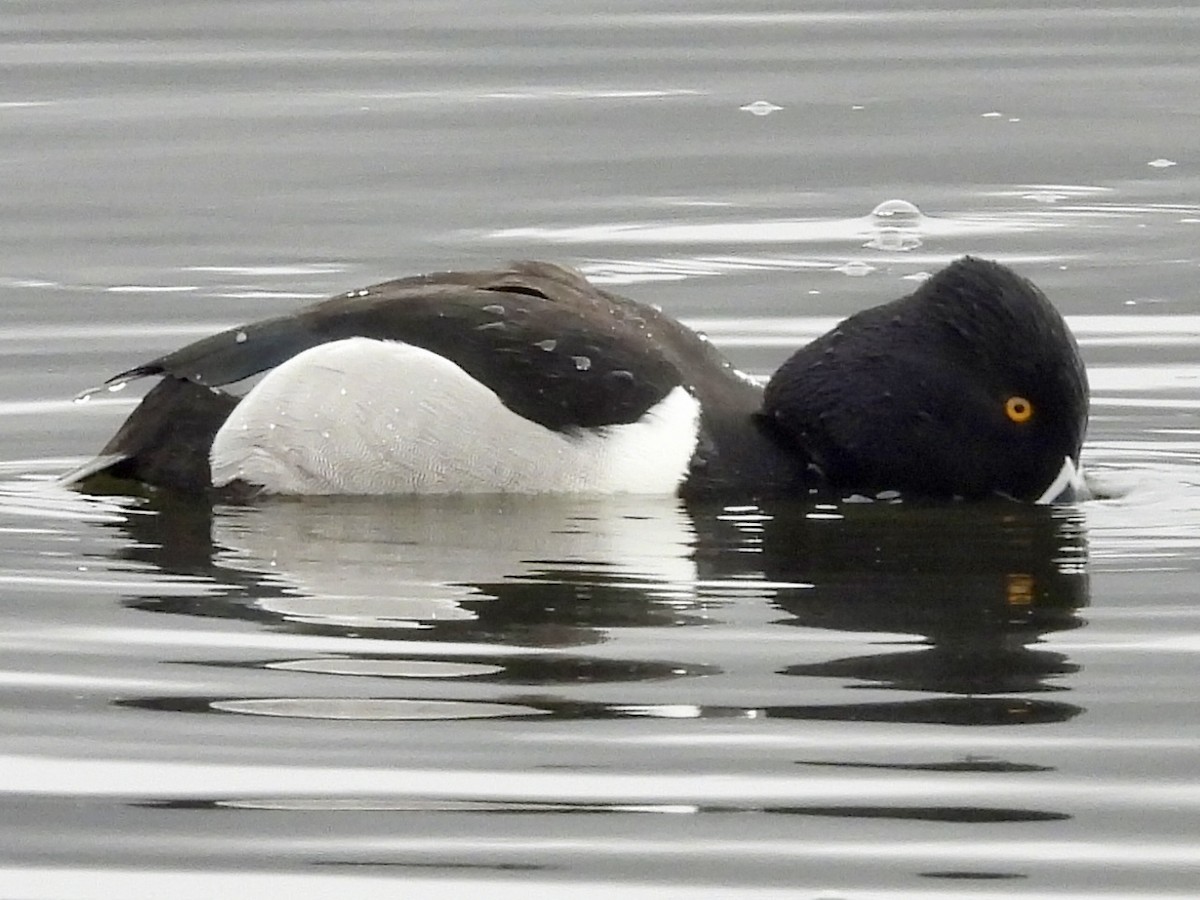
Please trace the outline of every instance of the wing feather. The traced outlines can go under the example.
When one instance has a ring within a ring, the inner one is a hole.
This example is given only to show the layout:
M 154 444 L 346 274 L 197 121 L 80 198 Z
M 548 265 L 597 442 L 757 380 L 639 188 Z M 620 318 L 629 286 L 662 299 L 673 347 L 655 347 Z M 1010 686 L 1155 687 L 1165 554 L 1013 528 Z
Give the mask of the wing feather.
M 663 316 L 654 310 L 595 288 L 576 271 L 546 263 L 519 263 L 495 272 L 450 272 L 399 279 L 340 295 L 297 312 L 226 330 L 114 376 L 109 383 L 162 374 L 208 387 L 222 387 L 256 375 L 320 343 L 361 336 L 405 342 L 447 357 L 495 392 L 509 409 L 547 427 L 559 430 L 631 423 L 685 380 L 677 356 L 661 345 Z

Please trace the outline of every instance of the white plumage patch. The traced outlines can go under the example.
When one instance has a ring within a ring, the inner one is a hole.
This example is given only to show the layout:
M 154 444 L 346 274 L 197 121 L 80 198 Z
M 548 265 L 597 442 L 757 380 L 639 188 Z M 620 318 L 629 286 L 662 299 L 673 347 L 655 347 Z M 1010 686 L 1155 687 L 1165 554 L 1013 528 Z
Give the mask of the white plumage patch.
M 359 338 L 321 344 L 299 354 L 270 371 L 239 404 L 215 436 L 210 456 L 213 485 L 220 487 L 239 479 L 279 494 L 532 493 L 675 493 L 685 476 L 698 439 L 699 402 L 679 386 L 634 423 L 561 435 L 509 411 L 492 391 L 449 360 L 413 345 Z

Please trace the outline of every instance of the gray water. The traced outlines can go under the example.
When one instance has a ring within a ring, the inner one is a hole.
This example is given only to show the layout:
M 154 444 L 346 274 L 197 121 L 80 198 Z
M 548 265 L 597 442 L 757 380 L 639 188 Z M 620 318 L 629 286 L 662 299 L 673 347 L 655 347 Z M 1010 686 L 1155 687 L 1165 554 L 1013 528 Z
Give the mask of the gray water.
M 740 6 L 710 3 L 121 3 L 8 2 L 0 12 L 0 648 L 0 896 L 28 898 L 512 896 L 611 897 L 1190 897 L 1200 893 L 1200 735 L 1197 728 L 1200 345 L 1200 7 L 975 4 L 962 9 L 887 3 Z M 97 450 L 137 402 L 135 389 L 72 403 L 79 390 L 205 333 L 400 274 L 534 256 L 564 262 L 704 329 L 742 368 L 765 375 L 795 347 L 850 312 L 909 291 L 922 275 L 967 252 L 1003 260 L 1035 280 L 1070 318 L 1093 379 L 1093 417 L 1084 459 L 1104 498 L 1061 509 L 840 503 L 686 508 L 668 499 L 275 501 L 238 509 L 72 494 L 53 479 Z M 924 213 L 908 224 L 870 212 L 896 198 Z

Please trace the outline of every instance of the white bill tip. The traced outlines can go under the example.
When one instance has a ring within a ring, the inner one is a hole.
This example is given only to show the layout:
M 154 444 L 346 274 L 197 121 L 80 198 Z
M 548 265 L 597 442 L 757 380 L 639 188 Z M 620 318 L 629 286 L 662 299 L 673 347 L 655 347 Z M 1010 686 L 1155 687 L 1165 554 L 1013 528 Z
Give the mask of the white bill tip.
M 1085 500 L 1090 496 L 1081 466 L 1068 456 L 1064 458 L 1063 464 L 1053 481 L 1039 497 L 1033 502 L 1038 505 L 1044 505 L 1056 503 L 1067 503 Z

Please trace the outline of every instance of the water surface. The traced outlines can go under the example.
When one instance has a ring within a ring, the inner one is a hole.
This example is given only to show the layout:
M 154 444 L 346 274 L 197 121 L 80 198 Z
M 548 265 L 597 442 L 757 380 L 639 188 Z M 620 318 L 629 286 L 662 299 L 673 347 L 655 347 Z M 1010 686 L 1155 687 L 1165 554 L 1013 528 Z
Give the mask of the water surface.
M 1189 6 L 942 7 L 884 3 L 729 10 L 728 5 L 433 3 L 165 5 L 126 0 L 110 5 L 9 3 L 0 44 L 1 240 L 0 428 L 0 895 L 30 897 L 426 895 L 926 897 L 1188 897 L 1196 892 L 1200 753 L 1192 693 L 1200 635 L 1195 589 L 1200 545 L 1199 187 L 1193 143 L 1200 11 Z M 137 401 L 135 388 L 72 403 L 80 389 L 208 332 L 400 274 L 528 256 L 561 261 L 703 328 L 743 369 L 760 375 L 849 312 L 898 295 L 963 252 L 1004 260 L 1035 280 L 1068 316 L 1088 364 L 1095 396 L 1085 462 L 1105 498 L 1062 509 L 838 502 L 684 507 L 666 498 L 274 501 L 241 508 L 72 494 L 52 479 L 99 448 Z

